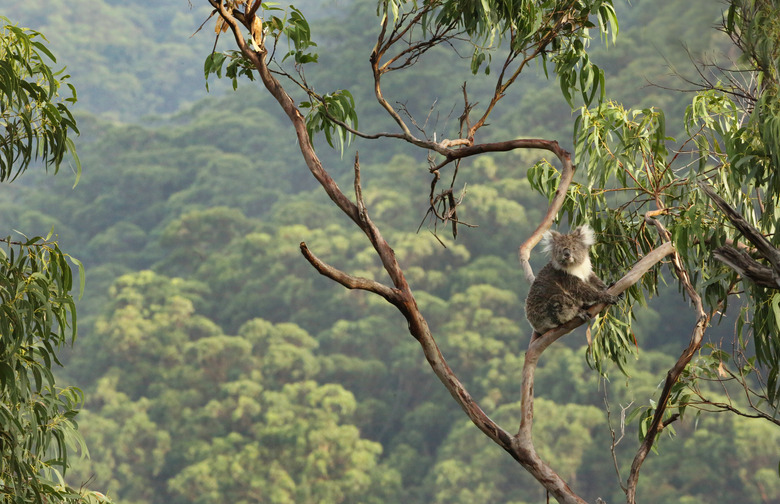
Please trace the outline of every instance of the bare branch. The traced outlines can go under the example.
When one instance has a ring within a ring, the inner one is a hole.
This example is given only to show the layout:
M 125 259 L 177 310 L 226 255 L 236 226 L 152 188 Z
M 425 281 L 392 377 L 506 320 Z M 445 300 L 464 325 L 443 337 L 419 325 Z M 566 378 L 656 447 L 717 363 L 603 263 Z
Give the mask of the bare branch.
M 356 202 L 358 210 L 358 214 L 362 222 L 366 220 L 366 212 L 365 203 L 363 199 L 361 183 L 359 160 L 359 155 L 356 151 L 354 165 L 354 189 L 356 198 Z
M 703 399 L 699 402 L 693 402 L 689 403 L 689 406 L 706 411 L 717 411 L 715 412 L 727 411 L 746 418 L 761 419 L 766 420 L 780 427 L 780 419 L 779 419 L 753 407 L 753 408 L 756 413 L 748 413 L 735 407 L 729 403 L 713 401 L 703 398 L 700 394 L 696 394 Z M 705 407 L 705 406 L 709 406 L 713 409 Z
M 625 427 L 626 411 L 630 408 L 633 403 L 633 401 L 626 407 L 621 406 L 620 419 L 620 435 L 618 438 L 612 426 L 611 417 L 611 410 L 607 390 L 606 378 L 604 381 L 604 401 L 607 417 L 607 422 L 611 437 L 610 451 L 612 456 L 613 464 L 617 477 L 618 483 L 624 492 L 626 491 L 626 487 L 623 485 L 618 462 L 616 449 L 618 444 L 621 442 L 625 435 Z
M 724 246 L 718 248 L 713 251 L 713 257 L 734 270 L 741 276 L 752 281 L 757 284 L 768 288 L 777 289 L 780 287 L 778 276 L 773 269 L 763 265 L 751 257 L 747 252 L 728 246 Z
M 635 264 L 629 272 L 607 289 L 607 292 L 617 295 L 623 292 L 629 287 L 639 281 L 640 279 L 648 270 L 667 256 L 674 253 L 674 248 L 671 242 L 666 242 L 651 251 Z
M 352 276 L 325 263 L 315 256 L 308 248 L 304 242 L 300 242 L 300 246 L 301 252 L 308 262 L 321 274 L 333 280 L 349 289 L 357 289 L 369 291 L 379 295 L 394 305 L 400 303 L 400 297 L 398 291 L 380 283 L 366 278 Z

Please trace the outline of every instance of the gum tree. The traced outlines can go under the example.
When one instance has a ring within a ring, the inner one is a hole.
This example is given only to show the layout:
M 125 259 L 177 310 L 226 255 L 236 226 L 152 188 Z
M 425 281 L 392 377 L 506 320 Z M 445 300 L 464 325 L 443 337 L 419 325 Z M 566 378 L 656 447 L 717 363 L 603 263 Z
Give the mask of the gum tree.
M 60 249 L 51 237 L 9 236 L 1 240 L 0 260 L 0 494 L 6 502 L 80 502 L 106 500 L 100 493 L 71 488 L 64 483 L 63 475 L 68 465 L 68 452 L 74 448 L 85 449 L 74 418 L 83 399 L 81 391 L 74 387 L 58 388 L 53 375 L 54 366 L 61 365 L 56 352 L 76 339 L 77 321 L 73 295 L 74 281 L 71 263 L 78 267 L 81 291 L 84 284 L 81 264 Z M 37 162 L 56 173 L 69 156 L 74 161 L 77 181 L 81 170 L 72 140 L 78 129 L 69 108 L 76 100 L 75 91 L 62 71 L 56 72 L 50 67 L 56 61 L 40 33 L 12 25 L 8 18 L 0 18 L 0 182 L 11 182 Z
M 474 424 L 529 472 L 560 503 L 584 502 L 536 452 L 533 435 L 535 368 L 545 349 L 583 322 L 575 320 L 532 340 L 525 356 L 517 429 L 496 424 L 480 407 L 445 361 L 392 248 L 372 219 L 363 198 L 359 160 L 355 155 L 352 195 L 340 190 L 312 146 L 313 135 L 322 133 L 329 144 L 344 147 L 352 137 L 395 139 L 428 153 L 429 213 L 456 236 L 461 226 L 459 207 L 463 197 L 453 192 L 458 172 L 469 168 L 464 160 L 489 153 L 532 149 L 550 152 L 557 164 L 542 160 L 528 171 L 532 185 L 551 200 L 539 225 L 519 248 L 519 259 L 528 281 L 534 280 L 529 255 L 547 228 L 564 213 L 572 216 L 573 224 L 590 221 L 605 244 L 597 248 L 597 264 L 625 264 L 625 275 L 608 289 L 626 297 L 619 316 L 591 306 L 590 361 L 600 371 L 607 360 L 622 366 L 634 346 L 631 332 L 632 308 L 657 293 L 662 261 L 696 317 L 687 346 L 667 375 L 659 398 L 634 411 L 641 439 L 635 458 L 625 475 L 615 463 L 628 503 L 634 503 L 641 466 L 661 431 L 683 415 L 687 407 L 730 410 L 777 422 L 777 297 L 750 292 L 748 303 L 739 312 L 734 356 L 719 348 L 701 352 L 706 328 L 740 290 L 740 278 L 711 255 L 720 245 L 740 245 L 739 233 L 716 216 L 703 187 L 709 187 L 746 213 L 759 234 L 773 236 L 777 184 L 771 167 L 777 158 L 770 143 L 775 140 L 776 37 L 771 2 L 733 2 L 724 20 L 724 29 L 746 53 L 736 73 L 716 72 L 722 78 L 697 95 L 688 113 L 689 138 L 678 152 L 666 133 L 663 113 L 656 109 L 630 110 L 607 100 L 603 71 L 591 61 L 587 51 L 591 31 L 599 33 L 608 43 L 614 42 L 619 27 L 611 0 L 525 0 L 516 2 L 436 0 L 421 2 L 386 0 L 378 2 L 376 40 L 367 63 L 376 101 L 391 120 L 392 131 L 371 131 L 359 125 L 352 94 L 344 89 L 321 94 L 307 80 L 302 68 L 317 61 L 316 44 L 303 14 L 292 6 L 287 12 L 256 0 L 208 0 L 216 20 L 216 33 L 230 32 L 238 50 L 210 54 L 204 71 L 236 80 L 240 75 L 259 80 L 292 123 L 304 163 L 336 206 L 366 234 L 387 274 L 386 282 L 358 277 L 323 262 L 302 242 L 301 251 L 307 261 L 321 274 L 350 289 L 363 289 L 382 297 L 399 310 L 435 374 Z M 442 138 L 425 130 L 406 108 L 386 95 L 384 83 L 392 72 L 409 71 L 434 48 L 468 49 L 472 73 L 489 72 L 494 83 L 491 93 L 474 101 L 464 85 L 458 127 Z M 488 120 L 528 66 L 537 65 L 558 82 L 562 95 L 571 106 L 582 104 L 574 120 L 575 158 L 554 139 L 524 138 L 484 141 Z M 745 393 L 741 405 L 709 398 L 699 385 L 701 378 L 714 378 L 737 383 Z M 756 334 L 757 360 L 746 355 L 749 340 Z M 737 90 L 737 75 L 756 76 Z M 576 167 L 585 172 L 584 183 L 574 182 Z M 683 152 L 695 145 L 694 162 Z M 743 244 L 740 254 L 756 252 Z

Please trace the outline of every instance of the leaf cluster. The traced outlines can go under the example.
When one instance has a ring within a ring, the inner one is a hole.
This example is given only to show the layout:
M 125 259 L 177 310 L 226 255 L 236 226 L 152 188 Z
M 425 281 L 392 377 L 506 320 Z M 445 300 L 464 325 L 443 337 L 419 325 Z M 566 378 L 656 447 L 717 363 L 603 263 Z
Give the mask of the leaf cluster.
M 79 175 L 80 165 L 70 133 L 79 134 L 75 121 L 68 107 L 77 101 L 75 89 L 67 80 L 69 76 L 64 73 L 64 69 L 56 72 L 52 70 L 47 60 L 56 64 L 56 60 L 44 43 L 46 39 L 38 32 L 13 25 L 7 18 L 0 16 L 0 91 L 2 95 L 0 101 L 0 126 L 4 127 L 0 141 L 0 181 L 13 180 L 35 160 L 40 160 L 47 166 L 53 166 L 56 173 L 67 153 L 73 157 Z M 60 100 L 60 90 L 64 84 L 72 96 Z
M 55 384 L 54 367 L 62 365 L 57 353 L 76 340 L 77 322 L 75 302 L 71 293 L 74 288 L 72 262 L 79 270 L 79 292 L 83 293 L 85 279 L 81 263 L 60 249 L 50 234 L 44 238 L 40 236 L 15 241 L 9 236 L 0 241 L 0 495 L 3 501 L 19 503 L 66 502 L 82 502 L 98 495 L 87 491 L 77 491 L 65 484 L 63 475 L 70 464 L 69 451 L 87 451 L 74 419 L 83 401 L 82 391 L 74 387 L 60 388 Z M 70 134 L 79 132 L 69 108 L 76 100 L 75 90 L 62 71 L 54 72 L 47 61 L 56 62 L 41 33 L 11 25 L 8 19 L 0 17 L 0 125 L 4 132 L 0 140 L 0 182 L 12 182 L 36 160 L 57 171 L 66 154 L 71 154 L 77 166 L 76 182 L 80 173 L 80 164 Z M 59 91 L 66 83 L 72 96 L 59 102 Z
M 303 109 L 309 109 L 306 118 L 306 124 L 309 137 L 313 139 L 318 132 L 322 131 L 329 146 L 335 148 L 333 140 L 335 134 L 342 154 L 345 146 L 348 145 L 353 135 L 345 128 L 339 125 L 343 124 L 352 129 L 358 129 L 358 117 L 353 96 L 348 90 L 338 90 L 334 92 L 315 97 L 312 101 L 302 101 L 299 106 Z
M 0 447 L 3 459 L 0 477 L 4 482 L 0 493 L 16 502 L 43 502 L 47 497 L 67 501 L 81 499 L 80 495 L 64 485 L 62 475 L 69 464 L 68 450 L 77 449 L 86 454 L 86 448 L 77 428 L 74 418 L 83 400 L 81 391 L 73 386 L 61 390 L 56 386 L 53 371 L 55 365 L 62 365 L 57 354 L 76 338 L 77 320 L 74 301 L 70 293 L 73 288 L 71 261 L 78 265 L 82 293 L 84 285 L 83 268 L 79 262 L 63 252 L 49 238 L 34 237 L 23 242 L 12 242 L 10 238 L 3 240 L 4 248 L 0 249 L 0 398 Z

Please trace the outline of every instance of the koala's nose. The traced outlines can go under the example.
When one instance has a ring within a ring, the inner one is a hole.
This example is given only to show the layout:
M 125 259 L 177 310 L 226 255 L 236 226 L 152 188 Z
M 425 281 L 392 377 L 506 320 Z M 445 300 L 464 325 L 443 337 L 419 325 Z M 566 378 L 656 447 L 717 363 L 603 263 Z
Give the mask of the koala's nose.
M 571 253 L 569 249 L 564 249 L 563 252 L 563 257 L 568 260 L 569 259 L 571 258 Z

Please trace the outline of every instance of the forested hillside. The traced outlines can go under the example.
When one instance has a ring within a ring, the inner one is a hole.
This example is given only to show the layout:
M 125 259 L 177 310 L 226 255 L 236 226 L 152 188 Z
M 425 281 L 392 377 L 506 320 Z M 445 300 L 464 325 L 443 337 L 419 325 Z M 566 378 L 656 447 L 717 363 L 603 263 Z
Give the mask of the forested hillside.
M 43 235 L 53 228 L 63 244 L 87 269 L 87 288 L 79 306 L 79 338 L 59 374 L 84 389 L 88 400 L 78 418 L 91 458 L 76 461 L 67 478 L 75 487 L 86 481 L 121 503 L 321 502 L 326 503 L 544 503 L 545 491 L 470 424 L 429 370 L 397 311 L 366 292 L 348 290 L 319 276 L 300 255 L 303 240 L 327 262 L 372 279 L 384 274 L 364 236 L 336 211 L 302 166 L 290 127 L 270 100 L 254 91 L 257 84 L 241 78 L 237 91 L 211 76 L 207 94 L 202 66 L 215 41 L 212 22 L 190 38 L 210 13 L 201 3 L 114 0 L 13 2 L 0 0 L 4 16 L 46 34 L 79 91 L 77 146 L 84 172 L 79 182 L 42 175 L 0 192 L 0 225 Z M 522 307 L 528 288 L 517 262 L 517 248 L 546 210 L 547 201 L 531 190 L 526 171 L 539 159 L 527 153 L 483 156 L 459 177 L 469 193 L 460 218 L 476 227 L 460 227 L 457 240 L 426 218 L 430 182 L 423 157 L 394 142 L 380 142 L 364 152 L 358 139 L 341 153 L 320 140 L 317 148 L 343 186 L 350 187 L 354 152 L 360 150 L 364 197 L 404 267 L 448 362 L 492 416 L 512 424 L 519 408 L 522 355 L 531 335 Z M 679 334 L 669 330 L 692 316 L 660 301 L 643 311 L 633 326 L 638 356 L 628 364 L 630 380 L 613 368 L 605 381 L 586 363 L 584 329 L 555 344 L 538 368 L 535 430 L 541 455 L 586 498 L 618 502 L 625 498 L 615 480 L 604 401 L 610 400 L 613 427 L 619 423 L 619 409 L 652 396 L 665 369 L 677 359 Z M 642 502 L 691 504 L 709 502 L 763 503 L 780 496 L 777 468 L 780 431 L 737 416 L 691 416 L 675 426 L 678 442 L 660 441 L 658 454 L 649 457 L 638 489 Z M 669 65 L 690 76 L 691 60 L 726 46 L 712 26 L 721 18 L 719 1 L 616 1 L 621 27 L 617 45 L 595 49 L 591 56 L 607 71 L 608 95 L 636 107 L 660 106 L 679 121 L 690 97 L 665 87 L 686 88 L 685 82 L 669 76 Z M 317 34 L 320 62 L 306 72 L 324 87 L 352 89 L 361 119 L 379 117 L 365 67 L 376 22 L 375 2 L 297 2 Z M 554 81 L 537 68 L 535 80 L 514 90 L 501 103 L 495 133 L 519 137 L 552 136 L 570 143 L 573 118 Z M 431 57 L 414 77 L 388 83 L 411 99 L 405 106 L 417 113 L 458 98 L 469 64 L 445 52 Z M 636 446 L 636 426 L 630 426 L 615 455 L 629 461 Z M 445 128 L 457 128 L 457 116 L 430 116 Z M 449 75 L 445 86 L 430 87 L 425 75 Z M 606 281 L 615 280 L 626 264 L 598 272 Z M 493 85 L 486 77 L 473 89 Z

